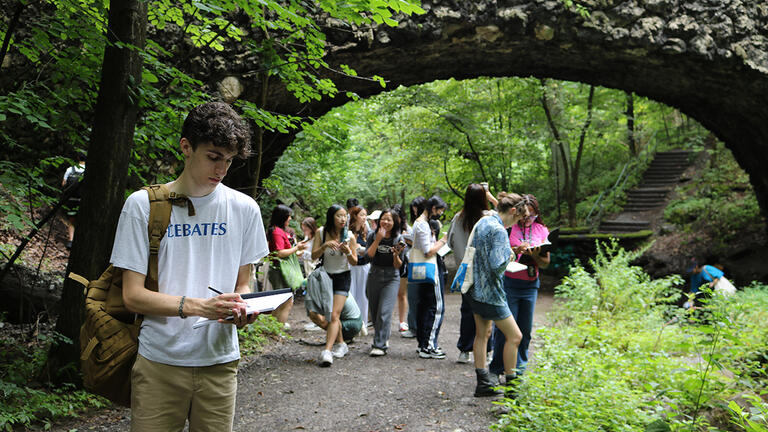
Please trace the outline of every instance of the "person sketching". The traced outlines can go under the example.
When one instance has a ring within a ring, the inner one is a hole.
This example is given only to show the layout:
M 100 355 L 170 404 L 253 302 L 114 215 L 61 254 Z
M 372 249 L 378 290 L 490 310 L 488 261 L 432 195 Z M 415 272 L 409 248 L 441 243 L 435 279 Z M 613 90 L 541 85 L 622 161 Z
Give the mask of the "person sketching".
M 170 191 L 186 198 L 183 206 L 173 205 L 167 233 L 160 242 L 159 255 L 158 292 L 145 288 L 149 257 L 148 221 L 150 205 L 148 192 L 142 189 L 130 195 L 124 204 L 119 220 L 110 261 L 114 267 L 123 269 L 123 300 L 128 309 L 144 316 L 139 339 L 138 353 L 131 375 L 131 431 L 181 431 L 188 420 L 190 431 L 232 431 L 237 390 L 237 369 L 240 353 L 236 330 L 253 322 L 257 314 L 246 315 L 246 304 L 239 294 L 250 292 L 250 271 L 253 264 L 268 254 L 268 246 L 259 206 L 252 198 L 221 184 L 234 158 L 246 158 L 249 153 L 250 132 L 242 119 L 227 103 L 212 102 L 195 107 L 187 116 L 182 127 L 179 145 L 184 158 L 184 168 L 179 177 L 167 184 Z M 192 315 L 220 321 L 200 328 L 193 328 Z M 224 293 L 216 296 L 208 287 Z

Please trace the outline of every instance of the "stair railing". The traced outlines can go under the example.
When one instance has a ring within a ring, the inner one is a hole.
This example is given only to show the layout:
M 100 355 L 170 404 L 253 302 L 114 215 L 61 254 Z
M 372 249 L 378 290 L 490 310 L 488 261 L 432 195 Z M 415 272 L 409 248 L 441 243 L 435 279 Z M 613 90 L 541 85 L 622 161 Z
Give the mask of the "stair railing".
M 607 206 L 608 198 L 613 203 L 618 195 L 617 191 L 622 190 L 627 180 L 635 174 L 640 167 L 648 165 L 648 159 L 655 155 L 658 142 L 655 138 L 658 131 L 654 131 L 649 139 L 652 144 L 646 148 L 643 157 L 628 161 L 624 166 L 613 186 L 607 190 L 604 190 L 598 197 L 586 217 L 586 223 L 594 232 L 602 219 L 604 211 Z M 593 218 L 594 209 L 598 209 L 597 213 Z

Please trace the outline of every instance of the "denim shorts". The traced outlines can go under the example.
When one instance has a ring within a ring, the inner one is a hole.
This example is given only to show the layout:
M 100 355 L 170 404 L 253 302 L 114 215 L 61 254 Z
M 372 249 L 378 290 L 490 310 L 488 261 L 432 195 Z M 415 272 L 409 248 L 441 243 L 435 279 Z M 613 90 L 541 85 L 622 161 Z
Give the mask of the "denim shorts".
M 345 272 L 333 274 L 328 274 L 332 282 L 333 290 L 334 295 L 340 295 L 348 297 L 351 286 L 351 271 L 345 271 Z
M 478 315 L 485 320 L 494 321 L 500 321 L 512 315 L 512 314 L 507 303 L 502 306 L 493 305 L 476 301 L 472 296 L 467 296 L 470 300 L 472 312 Z

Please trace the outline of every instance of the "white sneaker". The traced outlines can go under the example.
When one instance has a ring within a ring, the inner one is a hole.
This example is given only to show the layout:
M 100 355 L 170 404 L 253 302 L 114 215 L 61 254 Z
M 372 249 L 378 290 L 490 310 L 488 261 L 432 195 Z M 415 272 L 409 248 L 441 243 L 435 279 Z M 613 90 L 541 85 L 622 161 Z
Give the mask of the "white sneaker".
M 341 358 L 345 356 L 348 352 L 349 351 L 348 346 L 346 343 L 342 342 L 343 343 L 338 343 L 333 345 L 331 352 L 334 358 Z
M 405 322 L 400 322 L 399 325 L 399 330 L 400 332 L 404 332 L 409 330 L 409 327 L 407 323 Z
M 368 330 L 366 326 L 363 326 L 360 331 L 360 334 L 363 336 L 367 336 L 368 334 Z
M 318 331 L 322 330 L 321 328 L 314 323 L 309 323 L 304 326 L 304 330 L 307 331 Z
M 318 360 L 318 365 L 321 367 L 328 367 L 332 365 L 333 361 L 333 356 L 330 350 L 323 350 L 320 355 L 319 362 Z
M 461 351 L 458 357 L 457 362 L 458 363 L 465 364 L 469 363 L 471 359 L 471 355 L 470 352 Z
M 286 331 L 290 331 L 291 329 L 291 325 L 287 322 L 286 322 L 282 325 L 284 326 L 284 330 Z
M 383 350 L 379 348 L 373 347 L 370 352 L 370 356 L 375 357 L 382 356 L 386 355 L 386 351 Z
M 401 337 L 406 338 L 414 338 L 417 336 L 410 330 L 405 330 L 407 331 L 400 332 Z

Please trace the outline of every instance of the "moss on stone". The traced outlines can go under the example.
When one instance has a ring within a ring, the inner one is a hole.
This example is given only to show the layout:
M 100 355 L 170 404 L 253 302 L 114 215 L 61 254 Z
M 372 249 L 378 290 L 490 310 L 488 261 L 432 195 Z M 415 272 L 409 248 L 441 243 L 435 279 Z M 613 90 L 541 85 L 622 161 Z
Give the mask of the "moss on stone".
M 571 241 L 583 241 L 606 240 L 612 238 L 617 238 L 619 241 L 624 240 L 630 240 L 643 239 L 649 237 L 654 233 L 650 230 L 641 230 L 636 232 L 626 233 L 600 233 L 578 234 L 570 234 L 560 235 L 559 239 L 566 242 Z

